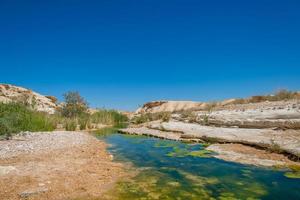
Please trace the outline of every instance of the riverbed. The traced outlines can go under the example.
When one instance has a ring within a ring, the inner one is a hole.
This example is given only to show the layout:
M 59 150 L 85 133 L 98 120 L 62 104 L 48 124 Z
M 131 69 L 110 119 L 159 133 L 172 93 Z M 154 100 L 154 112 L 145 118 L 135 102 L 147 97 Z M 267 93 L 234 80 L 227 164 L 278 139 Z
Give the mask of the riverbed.
M 270 168 L 257 167 L 249 165 L 244 165 L 231 162 L 227 162 L 213 157 L 214 152 L 206 151 L 203 145 L 199 144 L 190 144 L 177 141 L 166 140 L 144 136 L 125 135 L 116 133 L 112 133 L 100 134 L 96 136 L 110 145 L 108 150 L 114 157 L 114 161 L 127 163 L 131 163 L 132 168 L 140 172 L 131 179 L 120 181 L 114 189 L 108 193 L 113 199 L 176 199 L 180 200 L 193 199 L 253 199 L 300 199 L 300 179 L 292 178 L 288 178 L 287 171 Z

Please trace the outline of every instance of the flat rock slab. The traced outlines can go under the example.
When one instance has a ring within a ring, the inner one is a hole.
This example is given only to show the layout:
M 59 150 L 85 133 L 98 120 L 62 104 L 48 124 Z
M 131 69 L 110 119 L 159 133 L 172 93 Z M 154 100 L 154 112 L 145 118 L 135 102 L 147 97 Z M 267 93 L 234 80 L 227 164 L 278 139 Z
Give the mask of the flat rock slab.
M 224 144 L 214 144 L 210 145 L 207 149 L 213 151 L 217 153 L 214 157 L 231 162 L 235 162 L 243 164 L 249 164 L 259 166 L 267 166 L 265 167 L 284 165 L 293 165 L 300 164 L 290 160 L 282 154 L 272 153 L 268 152 L 264 150 L 260 150 L 252 147 L 240 144 L 234 143 L 228 143 Z M 227 129 L 223 130 L 218 128 L 213 131 L 209 129 L 207 131 L 208 126 L 201 129 L 201 134 L 196 134 L 195 130 L 200 131 L 197 129 L 187 130 L 183 128 L 179 130 L 176 126 L 176 131 L 180 130 L 185 131 L 184 133 L 172 132 L 168 132 L 156 129 L 162 128 L 162 124 L 152 124 L 152 128 L 143 127 L 135 128 L 131 128 L 121 129 L 120 132 L 123 133 L 137 135 L 144 135 L 173 140 L 192 141 L 196 140 L 200 137 L 212 137 L 216 138 L 220 137 L 222 141 L 226 140 L 239 141 L 242 139 L 235 135 L 241 133 L 246 134 L 242 131 L 238 131 L 239 129 L 232 132 Z M 261 139 L 263 142 L 266 136 L 262 135 L 265 132 L 258 132 L 261 134 L 260 137 L 256 137 L 256 139 Z M 258 130 L 250 130 L 246 133 L 256 135 Z M 262 141 L 251 140 L 251 143 L 256 141 L 258 145 L 263 145 Z M 164 123 L 163 128 L 167 128 L 172 129 Z
M 268 167 L 275 166 L 283 166 L 289 164 L 293 165 L 298 164 L 300 164 L 289 160 L 283 155 L 272 153 L 267 152 L 263 150 L 259 150 L 252 147 L 247 146 L 239 144 L 213 144 L 206 148 L 217 153 L 218 154 L 214 154 L 213 157 L 228 161 L 240 163 L 245 164 L 249 164 L 259 166 L 264 166 Z
M 139 128 L 130 128 L 120 129 L 119 132 L 124 133 L 135 135 L 140 135 L 151 136 L 164 139 L 176 140 L 180 140 L 181 138 L 181 134 L 179 133 L 173 132 L 169 132 L 158 130 L 150 129 L 146 127 L 141 127 Z
M 278 148 L 296 156 L 299 157 L 300 153 L 300 130 L 295 130 L 277 131 L 270 129 L 257 129 L 235 128 L 226 128 L 218 127 L 204 126 L 197 124 L 188 123 L 173 121 L 168 122 L 158 123 L 153 123 L 150 128 L 167 130 L 168 131 L 180 131 L 196 138 L 213 138 L 222 141 L 226 142 L 239 143 L 253 145 L 262 147 L 267 148 Z
M 277 131 L 270 129 L 256 129 L 234 128 L 228 128 L 216 127 L 204 126 L 197 124 L 188 123 L 173 121 L 160 123 L 156 122 L 151 124 L 146 127 L 121 129 L 120 132 L 131 134 L 141 135 L 145 135 L 168 139 L 177 140 L 185 140 L 186 138 L 193 139 L 214 139 L 221 142 L 239 143 L 257 146 L 265 148 L 280 148 L 277 150 L 282 150 L 288 153 L 299 157 L 300 153 L 300 130 L 295 130 Z

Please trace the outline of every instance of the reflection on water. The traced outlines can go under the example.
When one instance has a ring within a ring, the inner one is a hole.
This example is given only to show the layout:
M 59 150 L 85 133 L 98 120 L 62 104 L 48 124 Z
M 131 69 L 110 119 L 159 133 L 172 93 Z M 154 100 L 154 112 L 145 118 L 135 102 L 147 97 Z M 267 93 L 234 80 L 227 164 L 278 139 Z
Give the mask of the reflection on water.
M 140 136 L 135 136 L 116 134 L 99 134 L 99 138 L 111 144 L 108 150 L 113 154 L 116 161 L 132 162 L 134 166 L 143 170 L 135 177 L 130 180 L 120 182 L 114 191 L 111 191 L 111 195 L 116 199 L 175 199 L 179 200 L 196 199 L 216 199 L 221 200 L 246 199 L 250 200 L 255 199 L 300 199 L 300 179 L 290 179 L 284 176 L 284 172 L 227 162 L 217 159 L 211 157 L 212 152 L 206 150 L 199 144 L 187 144 L 179 142 Z

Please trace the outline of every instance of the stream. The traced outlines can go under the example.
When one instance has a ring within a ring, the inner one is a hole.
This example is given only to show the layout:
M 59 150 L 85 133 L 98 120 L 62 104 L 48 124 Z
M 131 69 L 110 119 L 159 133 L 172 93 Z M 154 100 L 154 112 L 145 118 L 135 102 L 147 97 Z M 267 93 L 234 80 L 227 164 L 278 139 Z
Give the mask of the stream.
M 168 199 L 187 200 L 192 199 L 203 200 L 224 200 L 245 199 L 249 200 L 260 199 L 272 200 L 277 199 L 284 199 L 295 200 L 300 199 L 300 179 L 288 178 L 284 176 L 285 172 L 270 168 L 265 168 L 228 162 L 211 157 L 213 153 L 208 151 L 200 144 L 189 144 L 176 141 L 164 140 L 150 137 L 126 135 L 115 133 L 99 133 L 95 136 L 111 145 L 107 150 L 113 155 L 116 162 L 128 162 L 141 172 L 131 179 L 120 181 L 111 193 L 115 199 L 129 200 L 138 199 Z

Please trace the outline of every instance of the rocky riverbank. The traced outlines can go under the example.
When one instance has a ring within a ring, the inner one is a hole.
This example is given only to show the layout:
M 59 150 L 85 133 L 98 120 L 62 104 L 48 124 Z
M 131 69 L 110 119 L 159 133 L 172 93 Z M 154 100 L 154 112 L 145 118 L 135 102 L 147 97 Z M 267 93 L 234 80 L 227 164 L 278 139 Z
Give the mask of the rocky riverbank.
M 298 160 L 300 151 L 300 132 L 296 130 L 287 130 L 257 129 L 228 128 L 205 126 L 196 124 L 174 121 L 168 122 L 156 122 L 148 123 L 147 127 L 140 127 L 121 129 L 120 133 L 151 136 L 166 139 L 194 142 L 210 143 L 211 145 L 207 148 L 218 153 L 215 157 L 226 160 L 246 164 L 250 164 L 264 166 L 271 166 L 297 164 L 300 164 L 291 160 Z
M 0 199 L 6 200 L 23 199 L 87 199 L 100 198 L 107 190 L 111 188 L 116 181 L 123 177 L 127 176 L 124 170 L 124 166 L 118 163 L 112 162 L 112 156 L 106 152 L 106 144 L 98 140 L 89 134 L 81 132 L 69 132 L 58 131 L 52 132 L 27 133 L 23 135 L 19 135 L 8 141 L 0 141 Z
M 300 154 L 300 103 L 299 99 L 295 99 L 280 101 L 265 101 L 254 103 L 248 103 L 238 104 L 234 99 L 230 101 L 225 101 L 213 104 L 203 103 L 198 105 L 189 103 L 185 106 L 184 102 L 173 102 L 148 103 L 136 111 L 136 117 L 141 117 L 144 121 L 143 115 L 151 120 L 138 125 L 132 125 L 128 128 L 119 131 L 123 133 L 152 136 L 162 138 L 174 140 L 209 143 L 211 146 L 207 148 L 218 153 L 217 158 L 241 163 L 268 166 L 291 164 L 299 164 Z M 151 114 L 162 110 L 170 110 L 169 114 L 170 118 L 164 118 L 160 120 L 152 121 Z M 180 111 L 177 109 L 187 108 Z M 189 107 L 194 106 L 192 110 Z

